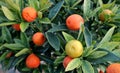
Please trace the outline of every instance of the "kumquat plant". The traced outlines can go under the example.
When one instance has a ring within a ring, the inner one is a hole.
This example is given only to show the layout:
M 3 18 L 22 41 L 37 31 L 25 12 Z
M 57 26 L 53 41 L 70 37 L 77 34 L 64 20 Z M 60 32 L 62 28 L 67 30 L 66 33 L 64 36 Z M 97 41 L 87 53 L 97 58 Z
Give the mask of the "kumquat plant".
M 12 69 L 14 73 L 120 73 L 120 0 L 0 0 L 0 68 L 3 72 L 4 73 L 9 73 L 8 71 Z

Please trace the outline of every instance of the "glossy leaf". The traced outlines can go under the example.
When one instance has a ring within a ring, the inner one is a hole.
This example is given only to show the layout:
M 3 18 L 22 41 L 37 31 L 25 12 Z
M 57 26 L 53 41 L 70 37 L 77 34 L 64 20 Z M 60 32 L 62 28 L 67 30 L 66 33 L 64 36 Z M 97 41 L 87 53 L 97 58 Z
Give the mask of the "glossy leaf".
M 120 57 L 117 56 L 111 52 L 107 52 L 109 53 L 105 56 L 94 60 L 94 58 L 91 62 L 98 64 L 103 63 L 110 61 L 120 61 Z
M 2 22 L 4 23 L 0 23 L 0 26 L 6 26 L 16 24 L 16 22 Z
M 108 54 L 108 52 L 104 51 L 97 51 L 93 52 L 90 56 L 89 54 L 88 58 L 92 58 L 97 59 L 95 58 L 100 58 Z
M 10 52 L 8 51 L 4 52 L 0 57 L 0 61 L 4 60 L 6 57 L 6 55 Z
M 52 3 L 51 4 L 50 0 L 39 0 L 39 6 L 40 4 L 39 11 L 44 11 L 51 7 Z
M 25 32 L 28 27 L 29 27 L 29 23 L 25 22 L 22 22 L 20 25 L 21 31 L 24 32 Z
M 86 61 L 83 61 L 82 63 L 82 67 L 83 73 L 94 73 L 94 70 L 90 62 Z
M 55 32 L 60 31 L 67 30 L 67 29 L 66 25 L 59 25 L 57 26 L 56 26 L 48 30 L 48 32 Z
M 26 34 L 22 32 L 21 33 L 20 37 L 23 44 L 24 45 L 29 48 L 29 42 Z
M 71 35 L 65 32 L 62 32 L 62 33 L 64 37 L 67 42 L 71 40 L 75 40 L 75 38 Z
M 39 7 L 38 0 L 28 0 L 29 4 L 29 6 L 30 6 L 36 9 L 37 11 Z
M 41 23 L 46 24 L 50 24 L 52 22 L 48 19 L 50 18 L 43 18 L 39 20 L 40 22 Z
M 54 19 L 60 10 L 64 2 L 64 0 L 63 0 L 58 3 L 51 9 L 49 14 L 48 16 L 52 21 Z
M 62 63 L 65 56 L 61 56 L 57 58 L 56 59 L 54 62 L 55 65 Z
M 102 45 L 97 48 L 100 48 L 105 49 L 109 51 L 111 51 L 115 49 L 116 47 L 120 45 L 120 42 L 109 42 L 105 43 L 101 44 Z
M 112 36 L 112 40 L 114 41 L 118 41 L 119 43 L 120 39 L 120 32 L 118 33 L 117 33 Z
M 120 49 L 115 49 L 115 50 L 111 52 L 120 58 Z
M 5 1 L 9 6 L 10 7 L 14 10 L 20 11 L 20 7 L 12 0 L 5 0 Z
M 111 27 L 113 28 L 109 29 L 105 36 L 103 38 L 98 45 L 98 48 L 102 43 L 109 42 L 111 38 L 114 31 L 115 27 Z
M 10 20 L 15 20 L 15 17 L 11 11 L 6 7 L 2 6 L 2 9 L 5 16 Z
M 67 66 L 65 70 L 66 71 L 70 71 L 74 69 L 79 67 L 82 63 L 79 58 L 74 58 L 76 59 L 71 60 Z
M 26 54 L 30 52 L 30 49 L 26 48 L 23 49 L 19 51 L 19 52 L 15 54 L 15 57 L 22 56 L 20 55 Z
M 83 12 L 85 17 L 89 16 L 90 12 L 90 11 L 91 7 L 90 9 L 91 3 L 91 1 L 89 0 L 84 0 L 83 8 Z
M 22 46 L 24 45 L 18 44 L 4 44 L 3 46 L 12 50 L 20 50 L 26 47 Z
M 88 47 L 90 47 L 92 44 L 92 37 L 91 32 L 87 29 L 89 28 L 85 28 L 83 32 L 84 34 L 86 45 Z
M 9 43 L 12 42 L 12 37 L 10 33 L 10 32 L 7 27 L 2 27 L 2 37 L 5 41 Z
M 46 36 L 48 41 L 51 46 L 57 51 L 61 50 L 60 49 L 60 42 L 58 38 L 54 33 L 48 32 L 47 31 Z

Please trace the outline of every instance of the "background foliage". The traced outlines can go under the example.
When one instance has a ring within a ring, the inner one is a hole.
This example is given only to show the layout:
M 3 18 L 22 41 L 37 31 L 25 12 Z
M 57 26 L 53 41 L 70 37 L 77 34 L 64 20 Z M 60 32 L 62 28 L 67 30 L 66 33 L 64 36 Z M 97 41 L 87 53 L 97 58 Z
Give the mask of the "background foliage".
M 97 70 L 98 68 L 104 71 L 106 67 L 110 64 L 114 62 L 120 62 L 120 9 L 120 1 L 118 0 L 87 0 L 0 0 L 0 63 L 3 65 L 3 69 L 6 70 L 13 68 L 13 67 L 18 70 L 22 73 L 42 73 L 43 71 L 46 73 L 97 73 L 99 72 Z M 76 58 L 68 65 L 66 69 L 65 70 L 62 64 L 63 60 L 66 55 L 65 50 L 65 45 L 68 41 L 74 39 L 80 40 L 84 47 L 84 52 L 82 56 L 78 58 Z M 66 18 L 72 14 L 78 14 L 84 17 L 85 23 L 84 25 L 81 25 L 81 29 L 78 31 L 72 31 L 67 28 L 65 24 Z M 33 22 L 30 23 L 23 20 L 21 14 L 23 8 L 27 7 L 28 6 L 34 7 L 37 11 L 38 15 L 37 19 Z M 41 64 L 37 69 L 30 69 L 25 66 L 25 62 L 26 58 L 31 52 L 35 53 L 40 58 L 42 63 Z M 33 44 L 32 39 L 31 39 L 33 34 L 39 31 L 44 33 L 47 40 L 42 46 L 37 46 Z M 113 14 L 110 21 L 101 22 L 98 15 L 105 9 L 110 9 L 113 13 Z M 16 31 L 10 26 L 17 23 L 21 24 L 20 25 L 21 31 Z M 10 52 L 14 53 L 13 54 L 10 58 L 6 58 L 6 54 Z

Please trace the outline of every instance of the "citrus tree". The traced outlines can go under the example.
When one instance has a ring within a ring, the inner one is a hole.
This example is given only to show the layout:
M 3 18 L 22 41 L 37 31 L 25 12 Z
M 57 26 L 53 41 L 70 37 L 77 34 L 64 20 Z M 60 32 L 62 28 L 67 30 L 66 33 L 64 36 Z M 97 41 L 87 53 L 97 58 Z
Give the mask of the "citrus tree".
M 118 0 L 0 0 L 0 62 L 4 71 L 13 68 L 21 73 L 105 73 L 103 72 L 110 73 L 119 73 L 120 71 L 120 15 L 120 1 Z

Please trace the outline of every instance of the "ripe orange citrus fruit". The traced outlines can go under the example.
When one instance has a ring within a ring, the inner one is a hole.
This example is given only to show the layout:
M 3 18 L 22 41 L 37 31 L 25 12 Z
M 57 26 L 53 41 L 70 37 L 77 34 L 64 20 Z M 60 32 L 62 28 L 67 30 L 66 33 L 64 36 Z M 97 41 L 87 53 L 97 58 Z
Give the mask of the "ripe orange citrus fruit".
M 69 63 L 72 59 L 71 57 L 67 56 L 66 56 L 63 61 L 63 65 L 65 69 Z
M 73 14 L 69 16 L 66 20 L 66 24 L 68 28 L 68 29 L 73 30 L 79 30 L 80 28 L 80 24 L 84 24 L 84 20 L 80 15 L 76 14 Z
M 6 56 L 6 58 L 10 58 L 11 57 L 13 53 L 11 52 L 9 52 Z
M 40 60 L 39 57 L 38 57 L 34 54 L 33 53 L 29 55 L 26 60 L 26 66 L 29 68 L 38 68 L 40 64 Z
M 68 42 L 65 47 L 66 54 L 72 58 L 75 58 L 81 56 L 83 52 L 83 47 L 80 41 L 76 40 L 72 40 L 68 41 Z
M 106 15 L 109 16 L 112 14 L 112 11 L 108 9 L 107 9 L 105 10 L 104 10 L 100 13 L 99 18 L 103 23 L 106 19 L 105 18 Z
M 114 63 L 110 65 L 109 65 L 106 70 L 106 73 L 120 73 L 120 63 Z
M 37 11 L 32 7 L 27 7 L 22 10 L 22 15 L 23 19 L 27 21 L 28 22 L 33 22 L 37 17 Z
M 14 24 L 12 25 L 13 29 L 15 29 L 16 31 L 20 31 L 20 24 Z
M 43 45 L 46 39 L 43 33 L 39 32 L 37 32 L 32 36 L 32 40 L 35 45 L 39 46 Z

